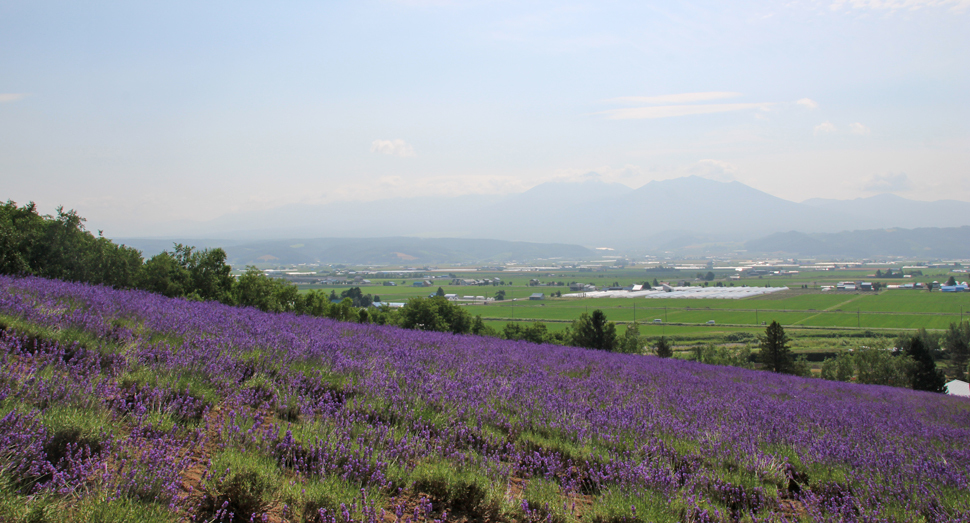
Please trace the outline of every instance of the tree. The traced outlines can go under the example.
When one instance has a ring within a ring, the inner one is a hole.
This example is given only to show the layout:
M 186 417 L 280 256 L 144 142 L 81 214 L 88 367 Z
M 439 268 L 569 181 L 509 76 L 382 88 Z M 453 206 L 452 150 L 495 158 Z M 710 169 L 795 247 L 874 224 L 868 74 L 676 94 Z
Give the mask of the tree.
M 506 293 L 504 289 L 499 289 L 495 294 L 495 298 L 493 298 L 497 301 L 502 301 L 506 298 Z
M 439 297 L 443 297 L 445 296 L 445 292 L 442 287 L 439 287 L 436 292 L 436 296 Z
M 874 343 L 870 346 L 857 347 L 851 358 L 856 370 L 858 383 L 884 385 L 900 387 L 905 387 L 909 385 L 913 363 L 912 359 L 891 349 L 884 341 Z
M 961 323 L 951 323 L 944 337 L 943 342 L 944 347 L 950 358 L 950 363 L 952 371 L 957 379 L 965 380 L 967 376 L 968 359 L 970 359 L 970 321 L 965 321 Z
M 285 287 L 293 287 L 293 294 L 296 295 L 296 288 L 283 280 L 278 278 L 270 278 L 257 268 L 253 266 L 249 266 L 244 274 L 240 275 L 233 289 L 234 301 L 235 305 L 256 307 L 263 311 L 280 312 L 291 310 L 289 301 L 292 297 L 285 292 Z
M 823 363 L 821 370 L 821 378 L 829 380 L 846 382 L 850 381 L 854 373 L 854 364 L 852 354 L 845 352 L 838 354 L 835 358 L 826 359 Z
M 538 321 L 529 326 L 521 330 L 521 339 L 538 344 L 544 343 L 548 334 L 546 325 Z
M 945 385 L 946 381 L 942 371 L 937 369 L 929 350 L 924 346 L 923 342 L 919 336 L 915 336 L 910 339 L 906 352 L 907 355 L 914 360 L 914 366 L 911 375 L 911 389 L 940 393 L 946 393 Z
M 761 361 L 765 368 L 774 372 L 785 373 L 790 373 L 794 370 L 793 365 L 793 359 L 788 346 L 790 339 L 785 333 L 781 325 L 776 321 L 772 321 L 770 325 L 766 327 L 765 334 L 759 337 L 759 342 Z
M 471 332 L 473 334 L 481 336 L 497 336 L 497 332 L 491 327 L 485 324 L 481 316 L 482 315 L 476 315 L 472 323 Z
M 614 322 L 608 322 L 605 313 L 601 310 L 597 309 L 590 315 L 584 312 L 574 323 L 573 342 L 577 346 L 609 351 L 615 351 L 617 344 L 617 336 Z
M 639 325 L 635 321 L 627 325 L 623 336 L 620 340 L 618 346 L 618 351 L 623 353 L 634 354 L 639 354 L 641 351 L 643 346 L 642 339 L 639 332 Z
M 340 293 L 340 298 L 351 298 L 352 302 L 355 307 L 368 307 L 375 301 L 377 301 L 372 295 L 363 293 L 360 287 L 352 287 Z
M 954 276 L 950 276 L 946 282 L 945 286 L 952 286 L 956 285 L 956 281 Z
M 33 275 L 48 278 L 108 285 L 125 288 L 136 287 L 141 281 L 143 262 L 140 252 L 129 247 L 115 244 L 99 233 L 97 237 L 84 229 L 85 220 L 72 210 L 68 211 L 58 207 L 56 216 L 39 215 L 33 202 L 21 207 L 9 200 L 0 207 L 0 274 Z
M 715 279 L 715 275 L 712 271 L 708 271 L 710 272 L 707 272 L 704 278 L 707 281 L 712 281 Z
M 416 297 L 409 299 L 405 306 L 400 310 L 400 326 L 405 328 L 429 331 L 450 332 L 457 334 L 469 333 L 472 328 L 472 319 L 469 313 L 461 307 L 441 297 L 427 298 Z
M 191 276 L 192 286 L 191 291 L 203 300 L 212 300 L 227 303 L 231 303 L 231 295 L 234 279 L 231 275 L 231 268 L 226 262 L 227 256 L 224 250 L 220 248 L 206 249 L 193 253 L 189 259 L 188 268 Z M 186 247 L 190 253 L 192 248 Z
M 502 334 L 502 338 L 509 340 L 517 340 L 521 339 L 521 329 L 517 323 L 508 322 L 503 329 Z
M 655 353 L 658 357 L 665 358 L 669 358 L 673 356 L 673 351 L 672 347 L 665 337 L 663 335 L 658 341 L 654 349 Z
M 190 278 L 189 271 L 181 265 L 171 253 L 164 251 L 151 258 L 145 263 L 140 288 L 169 297 L 179 297 L 186 295 L 186 290 L 190 285 Z

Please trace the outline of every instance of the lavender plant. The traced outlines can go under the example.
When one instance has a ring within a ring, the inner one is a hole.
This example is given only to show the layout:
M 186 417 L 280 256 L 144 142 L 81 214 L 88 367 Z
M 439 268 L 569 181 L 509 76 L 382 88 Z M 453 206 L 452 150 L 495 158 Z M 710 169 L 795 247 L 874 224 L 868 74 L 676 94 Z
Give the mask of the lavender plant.
M 0 519 L 25 520 L 33 506 L 57 507 L 66 519 L 91 519 L 92 511 L 116 506 L 122 520 L 136 508 L 169 520 L 377 521 L 490 520 L 579 521 L 970 521 L 970 402 L 896 388 L 835 382 L 669 359 L 352 323 L 166 298 L 157 295 L 34 278 L 0 277 L 0 477 L 7 488 L 0 496 Z M 67 410 L 83 415 L 56 418 L 49 413 Z

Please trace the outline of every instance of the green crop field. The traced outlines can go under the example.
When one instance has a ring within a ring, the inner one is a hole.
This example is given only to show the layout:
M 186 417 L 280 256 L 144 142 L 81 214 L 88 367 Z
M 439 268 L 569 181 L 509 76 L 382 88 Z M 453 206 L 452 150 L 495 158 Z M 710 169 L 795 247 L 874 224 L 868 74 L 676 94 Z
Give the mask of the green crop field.
M 561 330 L 582 314 L 602 309 L 609 319 L 623 325 L 637 320 L 642 334 L 649 336 L 725 336 L 733 332 L 760 333 L 764 324 L 776 320 L 794 333 L 802 331 L 816 333 L 829 330 L 833 333 L 862 330 L 882 331 L 887 333 L 924 328 L 931 330 L 946 329 L 951 323 L 970 318 L 970 294 L 955 294 L 917 290 L 886 290 L 871 293 L 816 290 L 821 286 L 847 280 L 880 281 L 884 284 L 940 280 L 946 276 L 932 274 L 916 279 L 867 279 L 874 269 L 815 271 L 780 277 L 746 278 L 740 281 L 721 281 L 725 286 L 789 286 L 790 290 L 744 299 L 569 298 L 549 297 L 554 292 L 570 293 L 567 286 L 529 286 L 531 278 L 544 282 L 587 282 L 602 287 L 617 283 L 624 286 L 633 283 L 693 279 L 693 271 L 646 272 L 642 269 L 610 269 L 599 272 L 579 272 L 575 270 L 536 271 L 480 271 L 455 273 L 461 279 L 501 278 L 505 284 L 498 286 L 453 286 L 450 278 L 440 278 L 440 272 L 389 279 L 369 278 L 373 284 L 361 287 L 362 291 L 379 297 L 384 302 L 403 302 L 413 297 L 427 297 L 440 287 L 447 294 L 493 298 L 500 289 L 506 292 L 504 301 L 472 302 L 463 305 L 470 314 L 479 315 L 492 327 L 500 330 L 509 321 L 528 323 L 541 320 L 551 332 Z M 302 290 L 317 289 L 339 293 L 348 289 L 349 285 L 335 286 L 303 285 Z M 412 282 L 432 279 L 430 287 L 413 287 Z M 545 293 L 545 300 L 527 300 L 535 291 Z M 717 271 L 719 278 L 729 276 L 731 272 Z M 384 281 L 394 281 L 396 286 L 383 286 Z

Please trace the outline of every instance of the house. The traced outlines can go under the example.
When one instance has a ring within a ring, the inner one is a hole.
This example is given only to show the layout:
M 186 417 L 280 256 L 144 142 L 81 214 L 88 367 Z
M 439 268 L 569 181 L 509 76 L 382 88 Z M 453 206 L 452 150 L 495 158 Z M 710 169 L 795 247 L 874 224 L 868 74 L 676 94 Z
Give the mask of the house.
M 966 397 L 970 397 L 970 384 L 961 380 L 953 380 L 945 384 L 947 394 L 957 396 Z
M 870 282 L 861 282 L 860 285 L 860 290 L 865 291 L 871 291 L 873 290 L 872 283 Z
M 382 285 L 385 286 L 397 286 L 397 284 L 395 282 L 391 281 L 384 281 Z
M 529 300 L 544 300 L 545 296 L 544 293 L 534 293 L 529 296 Z
M 968 287 L 967 282 L 964 282 L 958 285 L 948 286 L 945 285 L 940 287 L 941 292 L 968 292 Z

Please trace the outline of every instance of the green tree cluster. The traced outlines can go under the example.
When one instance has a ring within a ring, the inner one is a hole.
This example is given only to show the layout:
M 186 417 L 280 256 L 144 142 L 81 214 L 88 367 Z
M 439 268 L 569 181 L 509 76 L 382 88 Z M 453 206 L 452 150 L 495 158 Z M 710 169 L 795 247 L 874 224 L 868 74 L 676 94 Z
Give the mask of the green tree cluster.
M 821 378 L 839 381 L 850 381 L 854 378 L 857 383 L 893 386 L 940 393 L 945 392 L 945 377 L 942 370 L 938 369 L 922 335 L 918 332 L 915 336 L 899 338 L 891 347 L 886 341 L 875 342 L 870 346 L 860 347 L 851 352 L 845 352 L 822 363 Z
M 442 297 L 437 296 L 432 298 L 423 298 L 419 297 L 411 298 L 400 311 L 399 325 L 405 328 L 429 331 L 450 332 L 457 334 L 464 334 L 472 332 L 473 319 L 469 313 L 460 306 Z
M 747 347 L 743 347 L 738 349 L 734 349 L 726 347 L 719 347 L 713 344 L 695 346 L 691 352 L 691 359 L 705 364 L 729 366 L 747 368 L 753 368 L 754 366 L 751 360 L 751 350 Z
M 21 207 L 9 200 L 0 207 L 0 273 L 6 274 L 38 276 L 48 278 L 108 285 L 121 288 L 139 288 L 143 260 L 139 251 L 129 247 L 114 244 L 100 233 L 95 236 L 84 228 L 84 219 L 73 210 L 64 211 L 62 207 L 58 207 L 56 216 L 40 215 L 33 202 Z

